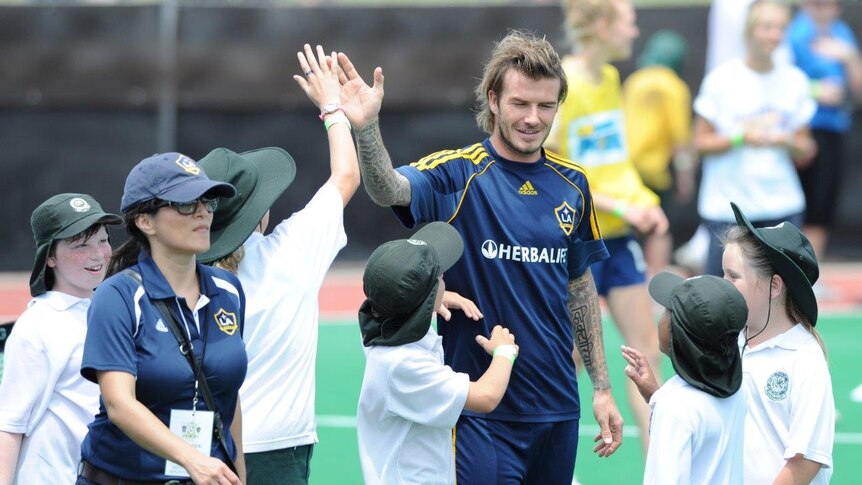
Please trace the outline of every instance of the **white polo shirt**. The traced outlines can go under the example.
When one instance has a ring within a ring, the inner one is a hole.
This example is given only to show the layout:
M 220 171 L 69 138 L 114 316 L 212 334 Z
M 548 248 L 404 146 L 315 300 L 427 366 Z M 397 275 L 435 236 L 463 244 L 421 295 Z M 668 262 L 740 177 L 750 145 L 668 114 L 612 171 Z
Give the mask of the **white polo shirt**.
M 740 484 L 743 478 L 743 441 L 746 407 L 744 392 L 738 392 L 727 398 L 718 398 L 695 388 L 675 374 L 654 393 L 649 403 L 651 409 L 649 449 L 644 474 L 644 484 Z
M 33 299 L 26 310 L 19 318 L 6 344 L 3 380 L 0 386 L 0 430 L 24 435 L 17 465 L 15 484 L 57 483 L 74 483 L 81 455 L 80 446 L 87 432 L 87 427 L 99 409 L 99 387 L 82 376 L 80 371 L 87 326 L 85 317 L 91 301 L 59 292 L 50 291 Z
M 243 246 L 245 255 L 239 266 L 238 276 L 247 297 L 244 338 L 249 361 L 247 375 L 240 392 L 243 415 L 243 447 L 245 453 L 263 452 L 316 443 L 318 439 L 315 424 L 315 365 L 318 337 L 319 309 L 318 296 L 324 277 L 336 255 L 346 244 L 343 222 L 343 200 L 337 188 L 331 183 L 325 183 L 303 209 L 280 223 L 266 237 L 254 231 Z
M 375 346 L 365 348 L 366 364 L 357 413 L 357 429 L 361 462 L 365 484 L 393 485 L 410 484 L 455 484 L 454 456 L 451 431 L 465 406 L 470 383 L 469 376 L 463 373 L 457 373 L 443 363 L 442 339 L 431 327 L 427 334 L 418 342 L 393 347 Z
M 823 465 L 811 484 L 828 484 L 832 473 L 832 454 L 835 424 L 835 410 L 831 378 L 822 350 L 813 336 L 801 325 L 797 324 L 791 329 L 753 348 L 746 347 L 743 352 L 743 386 L 747 393 L 748 409 L 745 430 L 745 483 L 753 485 L 771 483 L 788 459 L 798 454 Z M 745 339 L 741 333 L 739 344 L 741 348 Z

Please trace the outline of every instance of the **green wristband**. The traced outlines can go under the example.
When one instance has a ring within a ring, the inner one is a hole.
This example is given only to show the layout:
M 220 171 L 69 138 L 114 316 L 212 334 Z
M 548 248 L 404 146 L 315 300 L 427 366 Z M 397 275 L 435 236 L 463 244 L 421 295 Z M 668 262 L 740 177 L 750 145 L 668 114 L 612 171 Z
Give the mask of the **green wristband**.
M 624 216 L 628 208 L 628 204 L 625 202 L 620 200 L 615 202 L 612 211 L 614 215 L 620 218 L 624 218 Z
M 815 100 L 819 97 L 821 90 L 821 85 L 820 81 L 812 80 L 809 85 L 809 93 Z
M 732 148 L 739 148 L 744 145 L 745 137 L 745 131 L 742 129 L 738 129 L 732 133 L 730 139 Z
M 516 345 L 510 344 L 504 344 L 496 347 L 493 352 L 493 357 L 500 356 L 507 358 L 513 364 L 518 354 L 518 349 Z
M 343 112 L 338 112 L 333 114 L 327 115 L 324 120 L 324 125 L 327 131 L 329 130 L 332 125 L 340 123 L 346 123 L 349 127 L 350 125 L 349 121 L 346 116 Z

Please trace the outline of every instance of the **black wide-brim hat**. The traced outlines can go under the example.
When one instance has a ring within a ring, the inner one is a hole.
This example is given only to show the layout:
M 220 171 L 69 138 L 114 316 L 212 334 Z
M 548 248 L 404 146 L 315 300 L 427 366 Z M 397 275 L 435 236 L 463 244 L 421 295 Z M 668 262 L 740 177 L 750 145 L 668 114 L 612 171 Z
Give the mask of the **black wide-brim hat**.
M 280 148 L 263 148 L 238 154 L 226 148 L 216 148 L 203 158 L 198 163 L 210 179 L 227 182 L 236 187 L 237 192 L 235 196 L 220 202 L 214 215 L 211 230 L 211 244 L 209 250 L 198 255 L 197 260 L 204 263 L 213 262 L 231 254 L 245 242 L 258 225 L 266 212 L 291 184 L 296 176 L 295 162 L 288 152 Z
M 812 326 L 816 325 L 818 314 L 818 308 L 813 286 L 819 277 L 819 268 L 815 253 L 810 243 L 803 233 L 794 225 L 786 221 L 771 227 L 755 228 L 735 203 L 730 202 L 738 224 L 747 227 L 764 248 L 768 259 L 778 275 L 783 279 L 789 294 L 799 309 L 808 319 Z

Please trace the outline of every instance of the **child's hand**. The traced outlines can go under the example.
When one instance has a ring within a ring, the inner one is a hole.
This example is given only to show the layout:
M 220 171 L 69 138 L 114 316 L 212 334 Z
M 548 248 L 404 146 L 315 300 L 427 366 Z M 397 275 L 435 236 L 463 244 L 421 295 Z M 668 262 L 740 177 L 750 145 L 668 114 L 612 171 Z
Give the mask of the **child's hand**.
M 492 330 L 490 340 L 482 335 L 476 335 L 476 341 L 489 355 L 493 355 L 494 349 L 501 345 L 513 345 L 517 348 L 515 344 L 515 336 L 509 332 L 509 330 L 497 324 Z
M 445 291 L 440 308 L 437 309 L 437 313 L 447 321 L 451 320 L 451 314 L 450 309 L 458 309 L 463 311 L 468 318 L 477 321 L 484 316 L 472 300 L 466 298 L 455 292 Z
M 625 374 L 631 379 L 638 389 L 643 398 L 648 402 L 659 386 L 651 368 L 644 354 L 636 349 L 625 346 L 621 346 L 622 355 L 628 363 L 624 370 Z

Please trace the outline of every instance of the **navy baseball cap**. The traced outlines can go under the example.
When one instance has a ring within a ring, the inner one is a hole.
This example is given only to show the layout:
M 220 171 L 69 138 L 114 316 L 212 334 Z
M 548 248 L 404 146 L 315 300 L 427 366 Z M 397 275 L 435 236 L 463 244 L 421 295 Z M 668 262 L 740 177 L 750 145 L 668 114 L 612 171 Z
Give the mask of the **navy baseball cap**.
M 172 152 L 153 155 L 144 159 L 133 168 L 127 177 L 121 202 L 121 212 L 125 212 L 132 207 L 143 202 L 154 199 L 178 203 L 189 202 L 204 196 L 209 198 L 232 197 L 237 193 L 235 187 L 228 183 L 210 180 L 205 173 L 191 158 L 179 153 Z

